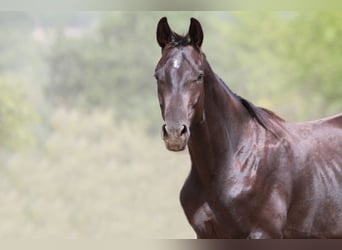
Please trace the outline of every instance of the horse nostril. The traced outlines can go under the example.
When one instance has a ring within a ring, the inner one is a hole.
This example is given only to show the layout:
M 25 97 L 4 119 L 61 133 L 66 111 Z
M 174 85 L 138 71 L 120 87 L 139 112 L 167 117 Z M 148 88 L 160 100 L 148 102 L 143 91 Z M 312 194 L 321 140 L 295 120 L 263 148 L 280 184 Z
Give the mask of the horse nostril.
M 185 125 L 180 126 L 168 127 L 165 123 L 162 127 L 161 133 L 162 137 L 164 140 L 169 138 L 170 137 L 174 138 L 179 137 L 185 136 L 188 132 L 187 126 Z
M 180 132 L 180 134 L 181 136 L 186 134 L 187 132 L 187 126 L 186 125 L 182 125 Z
M 168 137 L 168 133 L 166 128 L 166 124 L 165 123 L 162 127 L 162 136 L 163 138 L 167 138 Z

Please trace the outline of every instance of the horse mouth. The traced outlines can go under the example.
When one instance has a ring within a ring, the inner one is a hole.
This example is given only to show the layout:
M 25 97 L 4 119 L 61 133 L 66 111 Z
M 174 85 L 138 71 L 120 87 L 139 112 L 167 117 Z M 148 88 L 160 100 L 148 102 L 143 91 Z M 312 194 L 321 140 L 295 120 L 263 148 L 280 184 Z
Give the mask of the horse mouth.
M 186 147 L 186 143 L 185 145 L 171 144 L 170 144 L 164 143 L 166 144 L 166 148 L 170 151 L 177 152 L 183 151 Z
M 166 147 L 169 151 L 177 152 L 182 151 L 186 148 L 187 143 L 187 139 L 182 137 L 178 137 L 180 138 L 168 139 L 164 139 L 164 140 Z

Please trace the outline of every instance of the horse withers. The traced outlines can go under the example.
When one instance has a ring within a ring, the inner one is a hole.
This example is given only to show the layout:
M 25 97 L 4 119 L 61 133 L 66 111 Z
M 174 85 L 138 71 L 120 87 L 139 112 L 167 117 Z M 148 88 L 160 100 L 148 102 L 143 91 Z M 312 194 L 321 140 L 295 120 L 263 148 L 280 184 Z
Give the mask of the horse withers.
M 213 71 L 201 49 L 203 33 L 200 23 L 192 17 L 187 35 L 181 36 L 171 30 L 165 17 L 159 21 L 157 28 L 157 40 L 162 50 L 162 55 L 155 69 L 158 89 L 158 95 L 162 116 L 165 123 L 162 127 L 162 137 L 167 148 L 172 151 L 182 151 L 188 146 L 191 162 L 191 171 L 181 191 L 180 198 L 186 217 L 199 238 L 342 238 L 342 114 L 321 120 L 302 123 L 287 122 L 269 110 L 257 107 L 247 100 L 233 93 Z

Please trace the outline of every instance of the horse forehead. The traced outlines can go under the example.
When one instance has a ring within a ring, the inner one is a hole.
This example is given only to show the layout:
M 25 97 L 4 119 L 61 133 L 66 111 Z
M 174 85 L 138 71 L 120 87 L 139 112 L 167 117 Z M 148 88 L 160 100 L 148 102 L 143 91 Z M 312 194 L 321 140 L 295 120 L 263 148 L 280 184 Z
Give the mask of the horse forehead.
M 178 69 L 183 65 L 184 66 L 186 65 L 191 66 L 196 64 L 195 55 L 190 51 L 185 49 L 182 49 L 178 50 L 171 56 L 169 60 L 169 66 L 170 64 L 171 68 Z
M 183 59 L 184 55 L 183 53 L 177 53 L 176 55 L 171 58 L 170 57 L 170 61 L 171 67 L 178 69 L 180 66 Z
M 162 58 L 160 60 L 156 68 L 156 71 L 165 72 L 163 73 L 170 74 L 183 74 L 188 70 L 192 70 L 198 68 L 196 67 L 200 65 L 200 58 L 195 52 L 192 48 L 187 47 L 184 47 L 180 48 L 172 48 L 168 50 L 164 53 Z

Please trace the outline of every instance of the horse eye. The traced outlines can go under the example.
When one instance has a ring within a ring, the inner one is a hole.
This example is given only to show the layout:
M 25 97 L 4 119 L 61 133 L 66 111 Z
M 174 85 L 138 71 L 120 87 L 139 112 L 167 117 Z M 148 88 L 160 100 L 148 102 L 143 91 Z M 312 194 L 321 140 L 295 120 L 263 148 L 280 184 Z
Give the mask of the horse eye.
M 199 74 L 196 80 L 197 81 L 202 81 L 204 76 L 203 74 Z

